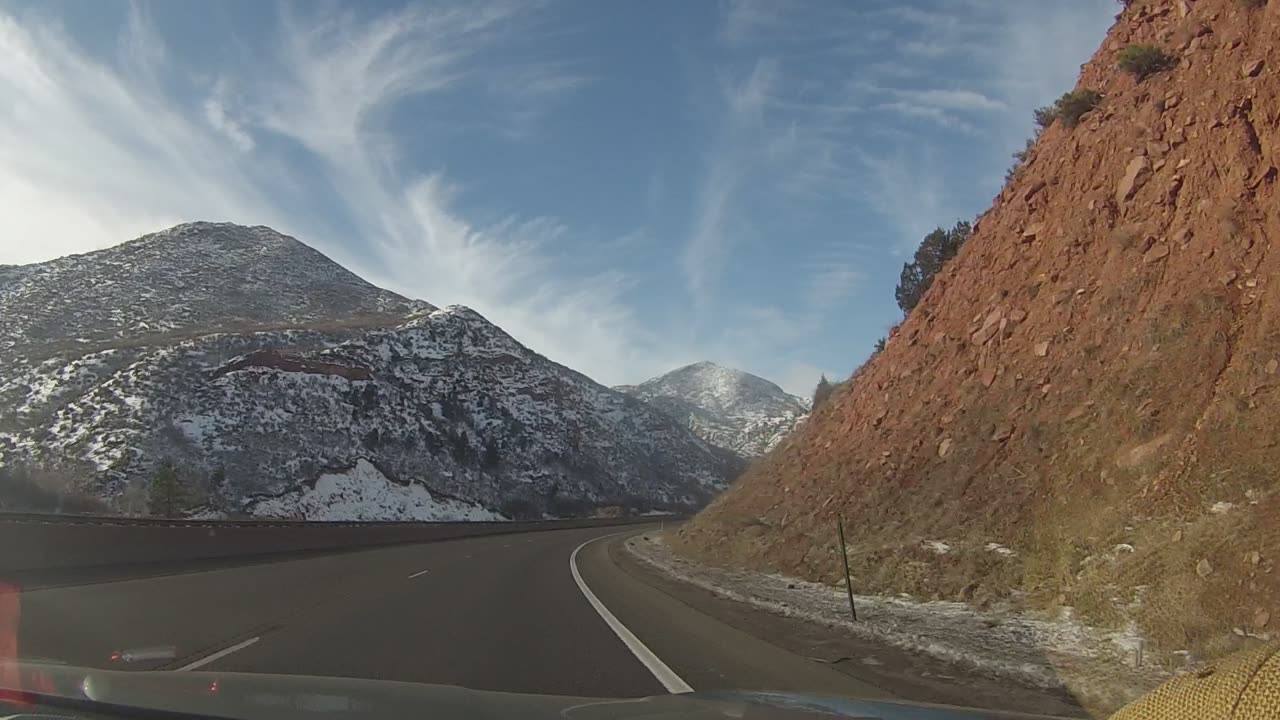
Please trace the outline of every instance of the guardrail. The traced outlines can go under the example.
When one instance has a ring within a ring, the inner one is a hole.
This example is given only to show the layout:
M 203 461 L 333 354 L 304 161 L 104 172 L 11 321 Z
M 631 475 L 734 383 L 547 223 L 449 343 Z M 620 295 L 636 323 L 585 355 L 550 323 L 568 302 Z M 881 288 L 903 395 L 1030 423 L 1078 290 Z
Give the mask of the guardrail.
M 353 522 L 184 520 L 98 516 L 45 515 L 26 513 L 0 513 L 0 579 L 38 572 L 185 562 L 333 550 L 348 550 L 491 535 L 548 530 L 614 526 L 657 521 L 660 517 L 635 517 L 497 522 Z

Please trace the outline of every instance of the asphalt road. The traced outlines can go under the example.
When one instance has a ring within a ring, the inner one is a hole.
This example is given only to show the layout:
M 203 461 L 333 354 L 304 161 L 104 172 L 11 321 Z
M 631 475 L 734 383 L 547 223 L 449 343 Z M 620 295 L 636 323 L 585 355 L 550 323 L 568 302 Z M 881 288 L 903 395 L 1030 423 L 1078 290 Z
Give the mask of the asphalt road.
M 594 528 L 471 538 L 112 581 L 63 585 L 21 593 L 20 657 L 58 660 L 77 665 L 123 669 L 191 669 L 356 677 L 456 685 L 485 690 L 600 697 L 632 697 L 666 693 L 668 689 L 617 634 L 588 599 L 571 573 L 570 558 L 576 548 L 580 578 L 604 608 L 682 682 L 694 690 L 751 689 L 823 693 L 872 698 L 887 697 L 883 690 L 748 635 L 668 595 L 616 564 L 607 547 L 640 529 Z

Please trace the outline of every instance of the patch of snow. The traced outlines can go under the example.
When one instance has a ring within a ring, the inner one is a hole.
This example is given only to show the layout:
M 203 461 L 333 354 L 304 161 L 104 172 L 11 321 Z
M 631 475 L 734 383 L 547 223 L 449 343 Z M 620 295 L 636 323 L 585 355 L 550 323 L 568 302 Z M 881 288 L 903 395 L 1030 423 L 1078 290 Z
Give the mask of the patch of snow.
M 988 542 L 985 546 L 986 551 L 995 553 L 1004 556 L 1015 556 L 1017 553 L 1013 550 L 998 543 L 994 542 Z
M 259 516 L 325 521 L 411 520 L 424 521 L 483 521 L 506 520 L 504 516 L 479 506 L 450 498 L 435 498 L 423 485 L 415 484 L 404 486 L 392 482 L 368 460 L 361 458 L 354 467 L 344 472 L 323 474 L 317 480 L 314 488 L 305 488 L 300 491 L 259 501 L 251 507 L 252 513 Z
M 213 418 L 206 415 L 195 415 L 176 419 L 174 424 L 197 445 L 203 445 L 206 435 L 214 426 Z
M 923 547 L 938 555 L 943 555 L 948 554 L 952 551 L 952 547 L 948 544 L 942 541 L 936 540 L 927 540 L 922 543 Z
M 1209 509 L 1210 512 L 1214 514 L 1225 514 L 1233 511 L 1237 506 L 1233 503 L 1224 501 L 1220 501 L 1214 503 Z
M 1117 554 L 1122 553 L 1133 553 L 1136 549 L 1130 544 L 1122 543 L 1114 546 L 1113 552 Z

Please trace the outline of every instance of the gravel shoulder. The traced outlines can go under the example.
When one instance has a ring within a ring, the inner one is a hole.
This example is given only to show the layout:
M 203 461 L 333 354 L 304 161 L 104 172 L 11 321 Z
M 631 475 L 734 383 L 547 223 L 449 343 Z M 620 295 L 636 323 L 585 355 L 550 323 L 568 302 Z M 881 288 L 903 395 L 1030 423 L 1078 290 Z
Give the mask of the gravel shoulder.
M 614 549 L 620 563 L 687 603 L 788 650 L 836 668 L 898 696 L 912 700 L 1075 717 L 1101 717 L 1164 680 L 1168 674 L 1153 667 L 1140 666 L 1135 640 L 1127 634 L 1090 629 L 1065 617 L 1038 617 L 1031 613 L 1002 609 L 981 611 L 960 602 L 915 602 L 903 597 L 855 596 L 859 622 L 852 622 L 845 589 L 791 578 L 702 564 L 674 554 L 658 531 L 628 538 Z

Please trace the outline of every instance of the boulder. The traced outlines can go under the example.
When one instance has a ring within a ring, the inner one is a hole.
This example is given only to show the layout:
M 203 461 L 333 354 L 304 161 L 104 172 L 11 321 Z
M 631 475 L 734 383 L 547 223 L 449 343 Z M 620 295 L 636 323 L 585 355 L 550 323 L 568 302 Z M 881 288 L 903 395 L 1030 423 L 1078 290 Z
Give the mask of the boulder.
M 1152 165 L 1150 159 L 1144 156 L 1139 156 L 1130 161 L 1122 178 L 1116 190 L 1116 203 L 1123 203 L 1132 199 L 1134 195 L 1152 175 Z

